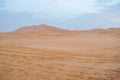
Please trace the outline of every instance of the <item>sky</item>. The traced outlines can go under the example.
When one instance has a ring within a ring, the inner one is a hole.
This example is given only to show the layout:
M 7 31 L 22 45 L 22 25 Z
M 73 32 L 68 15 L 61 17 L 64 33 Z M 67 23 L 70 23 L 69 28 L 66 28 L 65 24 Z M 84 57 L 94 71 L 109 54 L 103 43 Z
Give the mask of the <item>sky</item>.
M 97 28 L 108 28 L 113 27 L 111 28 L 117 27 L 115 28 L 120 28 L 120 0 L 0 0 L 0 32 L 6 32 L 13 31 L 21 27 L 26 26 L 37 25 L 41 24 L 45 24 L 54 26 L 65 29 L 76 30 L 81 30 Z

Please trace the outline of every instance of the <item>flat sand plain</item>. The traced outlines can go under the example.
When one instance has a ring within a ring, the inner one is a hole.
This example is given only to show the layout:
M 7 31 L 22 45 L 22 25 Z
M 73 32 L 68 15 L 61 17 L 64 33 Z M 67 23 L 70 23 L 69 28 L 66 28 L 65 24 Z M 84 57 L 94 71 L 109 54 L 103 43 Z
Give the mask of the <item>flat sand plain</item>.
M 113 33 L 103 34 L 105 33 L 99 34 L 95 33 L 94 31 L 91 35 L 91 32 L 85 32 L 87 33 L 77 31 L 73 32 L 59 33 L 55 33 L 49 34 L 51 33 L 46 34 L 36 33 L 12 33 L 0 34 L 0 80 L 120 80 L 120 38 L 117 34 L 111 35 Z

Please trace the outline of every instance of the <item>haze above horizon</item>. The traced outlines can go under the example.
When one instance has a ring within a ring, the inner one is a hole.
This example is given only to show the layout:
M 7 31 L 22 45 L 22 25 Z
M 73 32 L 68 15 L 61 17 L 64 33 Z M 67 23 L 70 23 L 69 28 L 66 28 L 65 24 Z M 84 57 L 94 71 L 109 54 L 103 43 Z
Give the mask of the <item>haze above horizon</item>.
M 86 29 L 101 28 L 111 28 L 109 27 L 116 28 L 120 28 L 120 0 L 0 0 L 0 32 L 6 32 L 13 31 L 19 28 L 24 26 L 28 26 L 40 24 L 46 24 L 54 26 L 65 29 L 73 29 L 71 30 L 77 29 L 82 30 Z

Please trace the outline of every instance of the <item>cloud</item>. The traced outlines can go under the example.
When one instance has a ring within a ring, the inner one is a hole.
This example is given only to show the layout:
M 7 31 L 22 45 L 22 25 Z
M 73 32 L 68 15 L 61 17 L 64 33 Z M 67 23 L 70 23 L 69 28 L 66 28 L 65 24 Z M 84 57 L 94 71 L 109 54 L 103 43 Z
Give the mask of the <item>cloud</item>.
M 106 8 L 106 7 L 114 5 L 118 3 L 119 2 L 120 2 L 119 0 L 106 0 L 102 1 L 96 0 L 6 0 L 5 6 L 6 10 L 8 10 L 10 12 L 20 13 L 27 12 L 32 13 L 36 16 L 47 18 L 49 19 L 50 18 L 58 18 L 65 17 L 63 18 L 77 17 L 75 16 L 91 13 L 97 13 L 102 12 L 100 11 Z
M 120 17 L 116 17 L 109 19 L 110 22 L 113 23 L 120 23 Z

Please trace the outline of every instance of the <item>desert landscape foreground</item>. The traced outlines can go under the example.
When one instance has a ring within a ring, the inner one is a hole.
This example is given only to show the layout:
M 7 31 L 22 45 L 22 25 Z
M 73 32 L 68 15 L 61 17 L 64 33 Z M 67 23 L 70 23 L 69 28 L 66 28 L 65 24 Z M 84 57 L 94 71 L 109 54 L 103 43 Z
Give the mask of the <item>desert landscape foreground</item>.
M 87 30 L 80 31 L 78 30 L 73 30 L 73 31 L 61 29 L 53 27 L 46 25 L 40 25 L 38 26 L 24 27 L 12 32 L 6 33 L 0 33 L 0 80 L 120 80 L 120 28 L 99 29 Z

